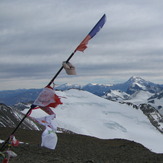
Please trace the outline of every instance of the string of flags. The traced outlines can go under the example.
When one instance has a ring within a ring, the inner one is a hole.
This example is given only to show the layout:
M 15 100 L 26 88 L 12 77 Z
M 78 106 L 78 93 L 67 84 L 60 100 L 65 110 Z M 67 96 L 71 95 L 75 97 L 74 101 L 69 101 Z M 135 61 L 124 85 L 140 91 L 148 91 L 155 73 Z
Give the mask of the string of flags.
M 17 155 L 13 150 L 12 152 L 11 147 L 14 147 L 19 145 L 21 143 L 14 137 L 16 136 L 12 135 L 10 136 L 10 140 L 9 140 L 7 149 L 3 152 L 0 152 L 0 162 L 5 163 L 9 163 L 9 160 L 12 158 L 17 157 Z
M 38 118 L 32 118 L 36 121 L 46 127 L 42 134 L 42 141 L 41 146 L 54 150 L 56 147 L 58 138 L 57 137 L 56 133 L 57 129 L 57 125 L 53 123 L 54 118 L 56 118 L 56 115 L 52 109 L 52 108 L 56 108 L 58 105 L 62 105 L 63 104 L 59 96 L 57 96 L 54 90 L 50 85 L 51 85 L 62 70 L 62 69 L 66 69 L 65 70 L 68 75 L 76 75 L 76 71 L 75 66 L 70 63 L 69 61 L 75 53 L 77 51 L 79 51 L 84 52 L 90 39 L 91 39 L 98 33 L 105 23 L 106 21 L 106 15 L 104 14 L 101 18 L 88 34 L 84 39 L 77 47 L 67 60 L 62 63 L 62 66 L 56 74 L 49 83 L 41 92 L 34 102 L 29 110 L 17 126 L 14 131 L 10 134 L 11 136 L 5 141 L 0 150 L 1 151 L 5 148 L 6 144 L 9 143 L 13 146 L 19 145 L 19 141 L 13 136 L 16 131 L 25 118 L 31 114 L 32 110 L 36 109 L 40 109 L 47 113 L 49 115 L 44 117 Z M 17 155 L 10 151 L 8 155 L 9 156 L 13 155 L 14 157 Z M 5 157 L 3 163 L 8 163 L 6 162 L 10 159 Z M 0 156 L 3 155 L 3 152 L 0 152 Z
M 57 137 L 55 133 L 56 131 L 56 126 L 52 125 L 52 120 L 57 117 L 56 116 L 54 112 L 50 109 L 50 107 L 54 108 L 58 106 L 59 104 L 63 104 L 62 103 L 59 97 L 55 94 L 54 90 L 50 86 L 46 86 L 43 90 L 39 95 L 37 99 L 34 101 L 33 105 L 35 105 L 39 107 L 51 116 L 45 117 L 43 118 L 45 123 L 43 124 L 47 127 L 46 128 L 42 135 L 42 142 L 41 146 L 44 146 L 51 149 L 55 149 L 57 140 Z M 75 50 L 74 52 L 78 51 L 82 51 L 83 52 L 87 47 L 87 45 L 90 39 L 92 38 L 98 33 L 105 23 L 106 19 L 106 15 L 104 14 L 103 16 L 88 34 L 84 39 L 78 46 Z M 63 67 L 68 75 L 76 75 L 76 73 L 75 66 L 74 66 L 68 61 L 64 61 L 62 64 Z
M 46 127 L 43 133 L 42 134 L 42 141 L 41 145 L 43 148 L 43 146 L 50 149 L 55 149 L 57 142 L 58 139 L 56 134 L 57 128 L 56 124 L 53 123 L 54 118 L 56 118 L 56 114 L 53 112 L 51 108 L 56 108 L 57 106 L 62 104 L 61 100 L 60 99 L 55 93 L 55 92 L 52 87 L 48 86 L 46 86 L 39 95 L 34 102 L 33 105 L 38 106 L 33 109 L 37 109 L 39 108 L 46 112 L 49 116 L 47 116 L 40 118 L 35 118 L 35 122 L 36 121 L 40 124 Z

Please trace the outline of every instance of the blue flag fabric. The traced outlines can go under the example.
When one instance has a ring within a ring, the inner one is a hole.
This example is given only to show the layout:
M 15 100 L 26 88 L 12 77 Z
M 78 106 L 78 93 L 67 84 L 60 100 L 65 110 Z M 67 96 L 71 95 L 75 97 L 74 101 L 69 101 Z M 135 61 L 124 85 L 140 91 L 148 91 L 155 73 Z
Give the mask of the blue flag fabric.
M 87 47 L 87 45 L 90 39 L 91 39 L 98 33 L 105 23 L 106 21 L 106 16 L 105 13 L 102 17 L 93 28 L 89 33 L 84 39 L 78 46 L 75 50 L 75 52 L 78 51 L 82 51 L 83 52 Z

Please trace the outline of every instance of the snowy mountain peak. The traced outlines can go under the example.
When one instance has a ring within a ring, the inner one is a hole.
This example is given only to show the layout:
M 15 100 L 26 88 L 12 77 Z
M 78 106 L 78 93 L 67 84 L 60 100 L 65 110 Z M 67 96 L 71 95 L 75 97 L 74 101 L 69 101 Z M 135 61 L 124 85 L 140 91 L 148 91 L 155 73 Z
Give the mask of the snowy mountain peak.
M 134 76 L 133 76 L 127 81 L 131 81 L 129 82 L 133 83 L 146 82 L 145 80 L 140 77 Z
M 125 83 L 128 87 L 128 88 L 126 92 L 130 94 L 132 94 L 136 92 L 137 91 L 143 90 L 146 91 L 153 93 L 155 93 L 161 90 L 162 89 L 161 86 L 160 86 L 157 84 L 155 84 L 151 82 L 145 80 L 140 77 L 132 76 L 134 77 L 132 77 Z
M 143 86 L 143 85 L 151 83 L 152 82 L 149 82 L 145 80 L 140 77 L 133 76 L 127 81 L 129 84 L 130 85 L 134 85 L 132 86 L 136 85 L 140 85 Z

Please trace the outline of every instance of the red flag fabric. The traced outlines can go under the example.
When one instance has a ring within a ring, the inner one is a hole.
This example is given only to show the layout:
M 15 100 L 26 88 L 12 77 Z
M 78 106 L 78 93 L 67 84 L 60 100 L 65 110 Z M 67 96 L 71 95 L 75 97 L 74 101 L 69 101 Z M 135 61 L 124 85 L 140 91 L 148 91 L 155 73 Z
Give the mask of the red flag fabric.
M 105 13 L 102 17 L 93 28 L 89 33 L 79 45 L 75 50 L 75 52 L 78 51 L 82 51 L 83 52 L 87 47 L 87 45 L 90 39 L 91 39 L 98 33 L 105 23 L 106 21 L 106 17 Z
M 7 158 L 3 158 L 5 159 L 1 162 L 4 163 L 9 163 L 9 160 Z
M 48 114 L 51 115 L 55 115 L 56 118 L 56 114 L 52 111 L 50 107 L 45 107 L 37 106 L 39 107 L 35 107 L 35 108 L 31 110 L 40 109 L 44 111 Z M 32 112 L 32 111 L 28 114 L 29 117 L 30 115 Z
M 91 38 L 91 36 L 87 35 L 85 38 L 76 49 L 75 51 L 82 51 L 83 52 L 87 47 L 87 45 L 89 41 Z
M 47 113 L 47 114 L 51 115 L 55 115 L 56 116 L 54 112 L 52 111 L 50 107 L 40 107 L 40 109 L 41 109 Z
M 62 102 L 61 102 L 59 97 L 56 95 L 54 90 L 52 89 L 54 88 L 49 87 L 45 87 L 42 92 L 41 92 L 37 98 L 34 102 L 33 105 L 39 106 L 42 107 L 51 107 L 55 108 L 56 107 L 60 104 L 62 104 Z
M 48 86 L 44 88 L 43 91 L 42 91 L 34 102 L 33 105 L 37 106 L 39 106 L 34 108 L 34 109 L 38 109 L 39 108 L 46 112 L 47 114 L 51 115 L 55 115 L 55 113 L 51 110 L 50 106 L 51 107 L 55 108 L 56 107 L 60 104 L 62 104 L 61 100 L 60 99 L 55 93 L 55 92 L 52 87 Z
M 16 136 L 11 135 L 13 136 L 10 136 L 11 145 L 14 146 L 18 146 L 19 145 L 19 141 L 14 137 Z

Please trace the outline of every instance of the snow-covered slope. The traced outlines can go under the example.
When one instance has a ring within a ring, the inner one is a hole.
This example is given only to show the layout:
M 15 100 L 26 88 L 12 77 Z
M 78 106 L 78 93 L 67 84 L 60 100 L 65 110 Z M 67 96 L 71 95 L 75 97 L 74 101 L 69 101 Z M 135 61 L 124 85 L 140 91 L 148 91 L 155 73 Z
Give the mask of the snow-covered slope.
M 153 94 L 147 91 L 146 91 L 140 90 L 142 91 L 138 91 L 131 95 L 129 100 L 125 100 L 126 102 L 130 102 L 136 105 L 139 105 L 144 103 L 148 103 L 148 98 L 150 98 Z
M 160 92 L 155 94 L 148 99 L 148 103 L 149 103 L 159 111 L 162 116 L 163 114 L 163 91 Z
M 123 92 L 122 92 L 119 90 L 111 90 L 107 93 L 105 94 L 107 95 L 101 96 L 104 98 L 109 100 L 116 101 L 120 102 L 125 100 L 130 99 L 130 97 L 127 93 Z
M 162 147 L 163 136 L 156 128 L 152 126 L 148 119 L 141 110 L 137 109 L 133 109 L 133 107 L 127 105 L 114 102 L 105 99 L 92 94 L 88 92 L 77 90 L 68 90 L 70 91 L 61 92 L 57 91 L 58 95 L 63 97 L 62 99 L 63 105 L 59 106 L 54 110 L 57 116 L 55 122 L 59 127 L 67 129 L 80 134 L 89 135 L 103 139 L 124 138 L 122 139 L 134 140 L 134 141 L 142 144 L 154 152 L 163 153 L 163 145 Z M 40 117 L 48 115 L 42 111 L 37 109 L 33 111 L 31 116 L 36 117 Z
M 81 89 L 82 86 L 77 84 L 74 84 L 66 83 L 55 87 L 56 90 L 61 90 L 62 91 L 72 89 Z

